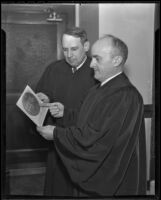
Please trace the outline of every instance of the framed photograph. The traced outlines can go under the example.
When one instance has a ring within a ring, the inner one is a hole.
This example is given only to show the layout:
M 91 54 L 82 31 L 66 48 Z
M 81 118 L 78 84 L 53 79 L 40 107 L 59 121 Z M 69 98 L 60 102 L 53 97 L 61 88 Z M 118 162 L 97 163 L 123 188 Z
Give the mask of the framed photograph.
M 31 120 L 38 126 L 42 126 L 46 116 L 48 109 L 48 107 L 42 107 L 40 106 L 43 102 L 39 99 L 31 88 L 27 85 L 24 90 L 17 102 L 16 104 Z

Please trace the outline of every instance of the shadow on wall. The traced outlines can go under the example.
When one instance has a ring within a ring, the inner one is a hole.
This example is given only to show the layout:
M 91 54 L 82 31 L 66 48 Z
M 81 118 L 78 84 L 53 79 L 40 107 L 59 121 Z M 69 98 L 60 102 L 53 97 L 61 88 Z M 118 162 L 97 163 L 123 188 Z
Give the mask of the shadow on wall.
M 127 64 L 125 64 L 124 69 L 125 74 L 129 77 L 129 69 Z

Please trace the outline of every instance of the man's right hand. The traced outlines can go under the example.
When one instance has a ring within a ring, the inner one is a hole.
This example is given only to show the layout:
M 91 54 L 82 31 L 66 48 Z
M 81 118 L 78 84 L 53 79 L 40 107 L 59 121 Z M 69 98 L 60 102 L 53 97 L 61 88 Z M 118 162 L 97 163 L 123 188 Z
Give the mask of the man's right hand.
M 45 103 L 49 103 L 50 100 L 49 100 L 48 96 L 43 93 L 40 92 L 36 94 L 39 99 L 43 102 Z
M 53 102 L 55 103 L 51 103 L 49 107 L 50 112 L 52 116 L 56 118 L 60 118 L 63 117 L 64 113 L 64 105 L 58 102 Z
M 50 112 L 52 116 L 56 118 L 60 118 L 64 116 L 64 105 L 62 103 L 58 102 L 53 102 L 55 103 L 44 103 L 40 106 L 44 107 L 48 107 Z

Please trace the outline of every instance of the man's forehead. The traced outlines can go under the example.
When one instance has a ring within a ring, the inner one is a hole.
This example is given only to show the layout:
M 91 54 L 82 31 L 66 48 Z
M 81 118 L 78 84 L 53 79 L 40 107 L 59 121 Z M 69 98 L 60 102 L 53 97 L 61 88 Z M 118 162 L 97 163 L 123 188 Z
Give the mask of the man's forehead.
M 101 52 L 99 51 L 108 53 L 109 52 L 110 53 L 112 49 L 112 47 L 111 42 L 106 41 L 108 40 L 102 39 L 97 41 L 93 44 L 92 48 L 92 52 Z
M 64 34 L 63 38 L 62 39 L 62 44 L 63 46 L 74 47 L 82 45 L 80 38 L 79 38 L 69 35 Z
M 76 41 L 81 41 L 81 38 L 73 35 L 63 34 L 63 39 L 75 40 Z

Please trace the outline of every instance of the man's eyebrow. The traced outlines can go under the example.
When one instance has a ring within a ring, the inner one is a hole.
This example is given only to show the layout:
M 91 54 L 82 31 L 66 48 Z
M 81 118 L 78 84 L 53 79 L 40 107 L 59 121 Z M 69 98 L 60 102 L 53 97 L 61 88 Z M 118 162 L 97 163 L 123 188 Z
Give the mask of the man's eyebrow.
M 101 57 L 97 55 L 92 55 L 92 57 L 97 58 Z
M 79 48 L 78 46 L 73 46 L 69 48 L 67 47 L 61 47 L 64 49 L 68 49 Z
M 78 46 L 75 46 L 71 47 L 71 49 L 74 48 L 80 48 Z

